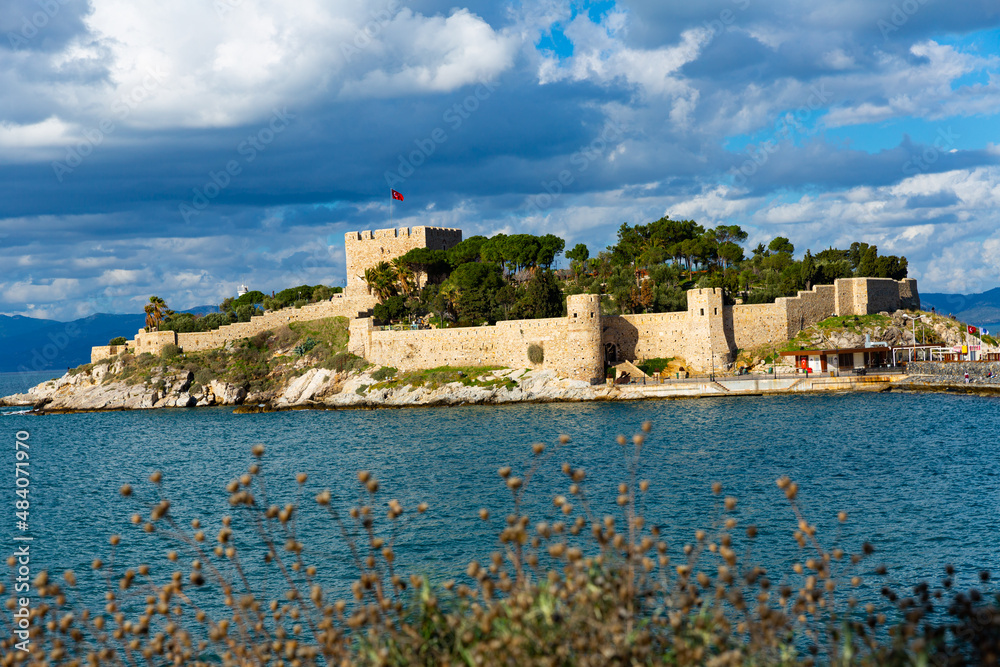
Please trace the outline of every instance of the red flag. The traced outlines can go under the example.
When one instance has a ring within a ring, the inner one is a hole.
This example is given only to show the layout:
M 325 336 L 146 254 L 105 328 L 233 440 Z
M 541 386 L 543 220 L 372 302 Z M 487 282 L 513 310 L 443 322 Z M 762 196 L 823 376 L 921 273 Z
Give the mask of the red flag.
M 402 194 L 393 189 L 391 189 L 391 193 L 392 199 L 400 201 L 401 201 L 405 200 Z
M 970 325 L 968 325 L 968 333 L 971 335 L 977 335 L 978 333 L 978 328 Z

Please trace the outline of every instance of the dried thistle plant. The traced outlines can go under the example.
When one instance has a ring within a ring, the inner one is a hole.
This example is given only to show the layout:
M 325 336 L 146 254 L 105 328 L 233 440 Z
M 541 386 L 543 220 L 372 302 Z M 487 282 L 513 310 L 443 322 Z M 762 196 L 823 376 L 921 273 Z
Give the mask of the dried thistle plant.
M 473 561 L 453 578 L 433 586 L 426 577 L 401 575 L 395 545 L 402 525 L 427 511 L 426 503 L 409 509 L 394 499 L 386 500 L 379 481 L 367 471 L 357 473 L 358 501 L 343 514 L 328 489 L 312 498 L 336 527 L 353 560 L 355 575 L 347 599 L 336 599 L 320 582 L 318 567 L 296 525 L 308 478 L 298 474 L 296 499 L 283 505 L 269 502 L 263 471 L 264 447 L 256 445 L 248 471 L 225 487 L 232 511 L 211 528 L 198 520 L 182 522 L 162 493 L 163 474 L 153 472 L 148 499 L 126 485 L 120 492 L 141 506 L 131 522 L 165 544 L 172 570 L 159 576 L 148 563 L 121 569 L 116 558 L 122 537 L 111 536 L 107 561 L 94 561 L 90 575 L 104 581 L 104 607 L 76 603 L 80 575 L 68 570 L 59 581 L 42 572 L 33 582 L 40 599 L 31 610 L 30 652 L 14 649 L 16 596 L 7 599 L 1 665 L 582 665 L 669 664 L 675 665 L 868 664 L 996 664 L 1000 651 L 999 601 L 976 590 L 954 593 L 951 569 L 938 589 L 919 583 L 907 597 L 882 587 L 883 605 L 859 604 L 856 590 L 865 583 L 857 568 L 874 550 L 866 543 L 856 555 L 823 544 L 819 530 L 805 518 L 798 500 L 799 488 L 788 478 L 776 480 L 797 522 L 794 538 L 802 556 L 779 579 L 754 562 L 755 525 L 739 526 L 736 498 L 724 496 L 720 483 L 710 487 L 718 500 L 718 513 L 684 545 L 673 551 L 641 511 L 652 484 L 640 478 L 642 451 L 652 426 L 647 422 L 633 438 L 618 437 L 629 477 L 617 487 L 617 514 L 597 515 L 588 493 L 586 471 L 562 463 L 567 491 L 552 498 L 559 520 L 533 522 L 524 503 L 531 482 L 569 439 L 563 436 L 553 447 L 535 444 L 521 474 L 506 466 L 498 471 L 511 496 L 512 509 L 499 532 L 499 549 L 484 562 Z M 478 517 L 489 522 L 491 512 L 482 508 Z M 263 564 L 247 562 L 263 553 Z

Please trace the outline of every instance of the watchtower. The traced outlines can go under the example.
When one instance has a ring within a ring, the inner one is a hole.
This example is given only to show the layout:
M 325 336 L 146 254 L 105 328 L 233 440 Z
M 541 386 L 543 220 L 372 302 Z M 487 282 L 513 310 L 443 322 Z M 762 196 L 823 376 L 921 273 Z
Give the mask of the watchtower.
M 600 295 L 579 294 L 567 296 L 567 327 L 565 357 L 562 361 L 563 368 L 571 378 L 593 383 L 602 381 L 604 376 L 601 315 L 600 310 Z
M 345 245 L 347 282 L 345 292 L 347 296 L 368 296 L 368 287 L 364 280 L 365 270 L 373 267 L 383 261 L 387 262 L 406 253 L 415 248 L 425 248 L 446 250 L 460 243 L 462 239 L 462 231 L 458 229 L 417 226 L 412 228 L 395 228 L 349 232 L 345 234 Z

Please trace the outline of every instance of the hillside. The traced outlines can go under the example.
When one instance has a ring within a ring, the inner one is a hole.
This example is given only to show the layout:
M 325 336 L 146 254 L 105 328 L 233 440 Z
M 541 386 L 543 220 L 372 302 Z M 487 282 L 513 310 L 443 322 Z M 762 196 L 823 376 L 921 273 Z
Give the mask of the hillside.
M 791 340 L 782 345 L 741 351 L 735 367 L 745 366 L 752 372 L 765 372 L 768 367 L 777 363 L 779 370 L 792 368 L 785 358 L 776 357 L 775 352 L 791 351 L 799 349 L 843 349 L 864 347 L 867 337 L 872 342 L 886 343 L 893 347 L 914 345 L 914 333 L 917 345 L 932 344 L 947 346 L 961 345 L 966 339 L 966 323 L 926 311 L 920 313 L 922 317 L 914 326 L 911 320 L 902 317 L 902 312 L 889 315 L 875 314 L 856 317 L 830 317 L 802 330 Z

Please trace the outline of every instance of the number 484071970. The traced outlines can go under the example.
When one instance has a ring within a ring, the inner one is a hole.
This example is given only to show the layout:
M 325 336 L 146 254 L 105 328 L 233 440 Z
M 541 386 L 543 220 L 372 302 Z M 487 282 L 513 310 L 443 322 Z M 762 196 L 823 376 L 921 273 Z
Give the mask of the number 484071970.
M 30 505 L 28 499 L 30 481 L 29 464 L 29 445 L 18 437 L 16 443 L 15 483 L 17 487 L 15 494 L 21 499 L 16 501 L 15 505 L 16 509 L 16 517 L 22 522 L 27 522 L 29 513 L 28 510 Z

